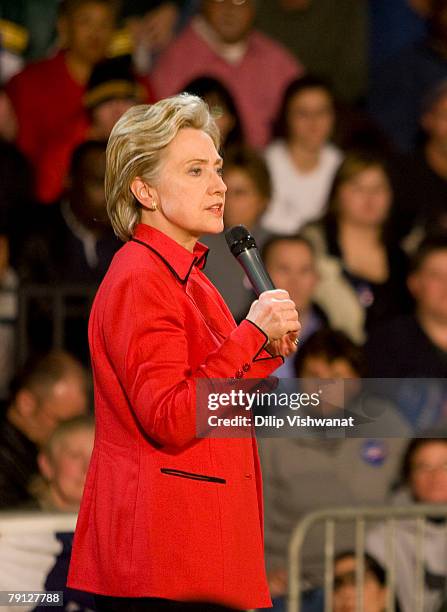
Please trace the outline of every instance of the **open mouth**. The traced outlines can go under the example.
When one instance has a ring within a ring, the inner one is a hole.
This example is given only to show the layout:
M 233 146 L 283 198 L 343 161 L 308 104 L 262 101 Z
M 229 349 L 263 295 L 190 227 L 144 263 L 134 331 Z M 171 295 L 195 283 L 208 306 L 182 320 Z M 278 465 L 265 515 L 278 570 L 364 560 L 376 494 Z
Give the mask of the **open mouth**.
M 217 204 L 213 206 L 206 209 L 217 215 L 222 215 L 223 213 L 223 204 Z

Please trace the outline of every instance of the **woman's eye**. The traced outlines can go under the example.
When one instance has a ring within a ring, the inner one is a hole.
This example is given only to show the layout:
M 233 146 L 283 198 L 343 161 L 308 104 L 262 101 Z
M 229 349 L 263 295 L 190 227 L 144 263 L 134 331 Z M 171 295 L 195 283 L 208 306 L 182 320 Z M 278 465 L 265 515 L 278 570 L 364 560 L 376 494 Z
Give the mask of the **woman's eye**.
M 197 167 L 196 167 L 189 169 L 189 173 L 195 176 L 200 176 L 201 172 L 201 168 Z
M 225 176 L 224 175 L 224 171 L 223 167 L 219 167 L 217 170 L 218 175 L 221 177 Z

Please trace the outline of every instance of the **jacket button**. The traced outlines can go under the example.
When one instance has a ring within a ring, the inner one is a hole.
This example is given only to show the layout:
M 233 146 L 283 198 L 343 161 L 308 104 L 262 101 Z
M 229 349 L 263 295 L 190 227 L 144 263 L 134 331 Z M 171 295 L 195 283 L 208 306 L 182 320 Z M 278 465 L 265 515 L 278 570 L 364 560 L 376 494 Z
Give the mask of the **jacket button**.
M 252 479 L 252 474 L 245 474 L 245 478 L 248 479 Z
M 243 376 L 243 372 L 240 368 L 235 374 L 235 375 L 237 379 L 241 379 Z
M 245 363 L 242 368 L 244 372 L 248 372 L 250 369 L 250 365 L 247 363 Z

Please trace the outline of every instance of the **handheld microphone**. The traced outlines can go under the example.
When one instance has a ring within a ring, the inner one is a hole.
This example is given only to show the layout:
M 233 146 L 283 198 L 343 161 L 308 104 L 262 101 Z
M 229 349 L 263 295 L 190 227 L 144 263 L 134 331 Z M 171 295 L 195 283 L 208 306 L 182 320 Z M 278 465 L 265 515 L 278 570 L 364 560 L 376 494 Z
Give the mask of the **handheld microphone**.
M 261 258 L 254 239 L 245 226 L 238 225 L 226 230 L 225 237 L 228 245 L 232 253 L 243 269 L 258 297 L 264 291 L 276 289 L 270 277 L 265 268 Z

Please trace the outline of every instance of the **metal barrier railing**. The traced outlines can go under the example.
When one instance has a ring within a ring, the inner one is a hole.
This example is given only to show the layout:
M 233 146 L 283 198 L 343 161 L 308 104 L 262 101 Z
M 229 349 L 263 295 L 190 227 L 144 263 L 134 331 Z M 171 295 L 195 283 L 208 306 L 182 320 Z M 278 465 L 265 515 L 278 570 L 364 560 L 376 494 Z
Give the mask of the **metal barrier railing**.
M 71 317 L 82 317 L 87 320 L 93 299 L 97 289 L 97 285 L 73 284 L 62 284 L 57 286 L 46 284 L 24 284 L 19 287 L 18 296 L 18 309 L 17 342 L 16 346 L 17 354 L 17 366 L 23 366 L 29 354 L 29 329 L 30 313 L 35 314 L 36 300 L 45 315 L 45 319 L 51 326 L 51 348 L 65 348 L 65 323 Z
M 289 546 L 289 575 L 288 612 L 301 612 L 301 579 L 303 572 L 302 549 L 309 530 L 319 524 L 323 524 L 325 531 L 324 560 L 324 612 L 332 612 L 333 607 L 334 568 L 336 523 L 353 522 L 355 527 L 356 585 L 356 612 L 364 612 L 363 591 L 365 572 L 364 560 L 366 527 L 368 521 L 376 524 L 380 521 L 385 524 L 385 547 L 387 563 L 384 569 L 386 573 L 387 601 L 386 612 L 395 612 L 396 578 L 396 521 L 413 520 L 416 526 L 414 539 L 416 564 L 415 573 L 415 582 L 416 602 L 414 612 L 424 612 L 424 570 L 423 566 L 424 536 L 427 518 L 447 517 L 447 505 L 426 505 L 418 504 L 413 506 L 384 506 L 378 507 L 336 508 L 313 512 L 304 517 L 293 530 Z M 444 530 L 447 560 L 447 520 Z

